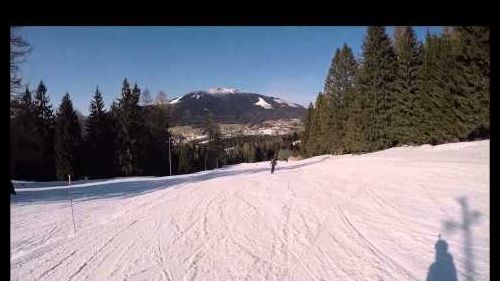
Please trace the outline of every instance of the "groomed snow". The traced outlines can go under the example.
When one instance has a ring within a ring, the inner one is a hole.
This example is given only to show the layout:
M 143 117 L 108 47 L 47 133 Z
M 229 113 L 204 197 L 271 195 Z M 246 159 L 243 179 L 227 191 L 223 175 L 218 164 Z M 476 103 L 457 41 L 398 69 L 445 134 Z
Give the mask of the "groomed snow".
M 260 97 L 258 97 L 258 101 L 254 104 L 262 107 L 265 109 L 269 109 L 273 108 L 272 105 L 271 105 L 265 101 L 265 100 Z
M 447 243 L 459 280 L 466 280 L 466 264 L 472 265 L 475 273 L 473 280 L 489 280 L 489 140 L 436 146 L 403 147 L 362 155 L 321 156 L 299 161 L 279 162 L 275 174 L 269 174 L 269 162 L 243 164 L 187 175 L 158 178 L 129 178 L 77 183 L 70 191 L 59 183 L 54 187 L 36 183 L 16 182 L 17 196 L 11 195 L 11 280 L 425 280 L 429 269 L 436 257 L 434 246 L 440 234 Z M 465 198 L 469 212 L 478 211 L 476 222 L 469 222 L 472 254 L 464 254 L 464 233 L 459 228 L 452 232 L 445 227 L 447 221 L 463 222 L 461 205 L 457 198 Z M 69 195 L 73 198 L 76 234 L 73 233 Z

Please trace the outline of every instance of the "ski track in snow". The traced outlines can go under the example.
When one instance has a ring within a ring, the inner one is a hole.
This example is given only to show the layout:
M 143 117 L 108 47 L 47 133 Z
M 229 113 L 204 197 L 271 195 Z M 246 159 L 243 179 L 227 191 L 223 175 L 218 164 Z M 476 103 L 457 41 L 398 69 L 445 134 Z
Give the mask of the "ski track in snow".
M 54 188 L 45 184 L 23 188 L 24 181 L 15 183 L 20 187 L 16 196 L 11 196 L 11 280 L 424 280 L 435 257 L 434 245 L 439 233 L 447 242 L 461 281 L 466 279 L 463 233 L 446 231 L 443 224 L 449 220 L 461 221 L 461 208 L 455 198 L 465 197 L 471 209 L 481 212 L 480 220 L 471 226 L 476 280 L 489 280 L 489 140 L 436 146 L 404 147 L 363 155 L 320 156 L 296 162 L 279 162 L 275 174 L 270 174 L 268 162 L 241 164 L 213 171 L 173 177 L 119 179 L 73 185 L 76 236 L 73 232 L 67 189 L 58 182 Z M 116 192 L 121 187 L 126 192 Z

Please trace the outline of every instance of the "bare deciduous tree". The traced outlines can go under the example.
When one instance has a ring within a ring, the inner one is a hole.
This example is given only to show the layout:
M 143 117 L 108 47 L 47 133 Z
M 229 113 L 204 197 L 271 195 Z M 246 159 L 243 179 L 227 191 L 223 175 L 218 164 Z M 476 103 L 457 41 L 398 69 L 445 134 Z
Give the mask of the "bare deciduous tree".
M 159 91 L 159 93 L 157 95 L 155 99 L 155 103 L 158 104 L 163 105 L 168 103 L 167 96 L 164 91 Z
M 146 88 L 141 94 L 141 99 L 142 105 L 147 106 L 152 104 L 153 102 L 153 101 L 150 94 L 149 90 Z
M 20 64 L 24 62 L 26 57 L 31 51 L 32 47 L 22 36 L 18 34 L 19 27 L 12 27 L 10 35 L 10 88 L 11 96 L 15 93 L 21 88 L 21 83 L 22 79 L 19 72 Z

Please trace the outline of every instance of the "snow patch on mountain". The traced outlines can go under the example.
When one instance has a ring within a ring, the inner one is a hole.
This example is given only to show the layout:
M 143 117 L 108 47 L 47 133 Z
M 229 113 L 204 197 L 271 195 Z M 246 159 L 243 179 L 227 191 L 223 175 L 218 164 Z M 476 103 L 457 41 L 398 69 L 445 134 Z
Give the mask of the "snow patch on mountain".
M 274 98 L 274 101 L 281 104 L 285 104 L 292 107 L 301 107 L 297 104 L 291 103 L 282 99 L 278 98 Z
M 212 88 L 207 90 L 207 93 L 212 94 L 230 94 L 234 94 L 239 92 L 239 90 L 233 88 L 229 88 L 219 87 L 217 88 Z
M 260 97 L 259 97 L 257 102 L 254 104 L 262 107 L 265 109 L 269 109 L 273 108 L 272 105 L 271 105 L 265 101 L 265 100 Z
M 174 104 L 180 102 L 180 100 L 185 96 L 183 95 L 181 96 L 176 98 L 170 101 L 170 104 Z

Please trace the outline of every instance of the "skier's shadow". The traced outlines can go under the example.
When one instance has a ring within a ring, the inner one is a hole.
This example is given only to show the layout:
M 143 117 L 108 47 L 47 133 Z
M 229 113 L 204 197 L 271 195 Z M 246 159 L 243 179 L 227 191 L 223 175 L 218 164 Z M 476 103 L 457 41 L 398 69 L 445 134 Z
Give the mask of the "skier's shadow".
M 435 245 L 436 253 L 436 259 L 429 268 L 427 276 L 426 281 L 458 281 L 456 268 L 453 261 L 453 257 L 448 251 L 448 245 L 446 241 L 440 238 L 439 238 Z

